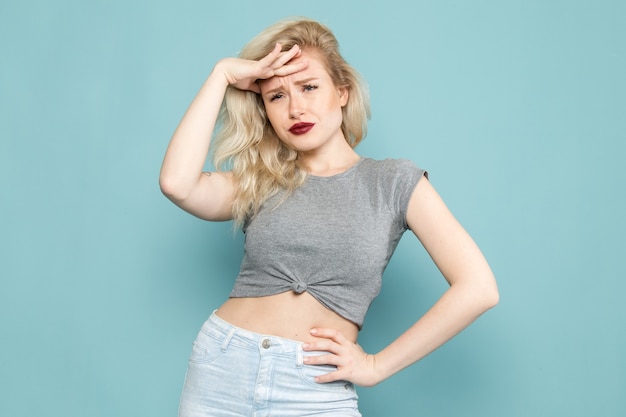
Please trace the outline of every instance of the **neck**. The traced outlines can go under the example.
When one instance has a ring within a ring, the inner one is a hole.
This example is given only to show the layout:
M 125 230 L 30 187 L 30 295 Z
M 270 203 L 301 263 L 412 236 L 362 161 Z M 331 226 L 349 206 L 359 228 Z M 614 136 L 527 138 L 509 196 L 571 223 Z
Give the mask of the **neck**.
M 332 176 L 343 172 L 347 170 L 359 161 L 360 157 L 346 142 L 345 145 L 327 152 L 311 154 L 312 153 L 304 153 L 300 155 L 300 159 L 307 172 L 312 175 L 319 176 Z

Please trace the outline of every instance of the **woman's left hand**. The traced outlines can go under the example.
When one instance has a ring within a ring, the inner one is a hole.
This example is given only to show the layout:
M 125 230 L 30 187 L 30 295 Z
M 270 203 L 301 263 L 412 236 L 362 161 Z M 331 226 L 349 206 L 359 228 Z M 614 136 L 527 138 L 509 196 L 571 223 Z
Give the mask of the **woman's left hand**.
M 381 381 L 378 376 L 376 370 L 376 359 L 375 355 L 365 353 L 359 345 L 346 338 L 342 333 L 333 329 L 319 328 L 315 328 L 310 331 L 312 335 L 320 339 L 307 343 L 303 344 L 303 350 L 308 351 L 325 351 L 330 353 L 314 356 L 305 356 L 304 363 L 308 365 L 333 365 L 337 367 L 336 371 L 328 373 L 316 378 L 315 381 L 319 383 L 325 383 L 340 380 L 349 381 L 357 385 L 366 387 L 375 385 Z

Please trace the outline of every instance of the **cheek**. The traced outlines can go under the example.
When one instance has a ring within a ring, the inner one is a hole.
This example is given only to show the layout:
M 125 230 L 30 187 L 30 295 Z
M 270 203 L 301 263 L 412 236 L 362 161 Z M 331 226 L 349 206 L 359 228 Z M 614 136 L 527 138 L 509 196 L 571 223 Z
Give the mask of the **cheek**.
M 274 126 L 274 124 L 277 119 L 277 110 L 276 112 L 275 106 L 265 106 L 265 110 L 266 116 L 270 123 Z
M 341 105 L 336 101 L 338 100 L 332 100 L 331 104 L 330 102 L 328 108 L 331 109 L 329 113 L 329 117 L 332 118 L 333 122 L 336 123 L 341 123 L 343 118 L 343 109 Z
M 266 117 L 275 133 L 282 142 L 284 136 L 283 129 L 280 127 L 283 126 L 282 117 L 282 112 L 277 107 L 279 106 L 270 106 L 270 108 L 265 108 Z

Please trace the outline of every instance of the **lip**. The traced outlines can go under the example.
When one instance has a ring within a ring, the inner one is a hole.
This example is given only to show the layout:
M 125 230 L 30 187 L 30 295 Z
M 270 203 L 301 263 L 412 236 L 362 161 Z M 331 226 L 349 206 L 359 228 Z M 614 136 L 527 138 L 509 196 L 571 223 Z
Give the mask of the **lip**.
M 289 130 L 292 134 L 299 135 L 305 134 L 311 130 L 315 124 L 313 123 L 300 122 L 293 125 L 289 128 Z

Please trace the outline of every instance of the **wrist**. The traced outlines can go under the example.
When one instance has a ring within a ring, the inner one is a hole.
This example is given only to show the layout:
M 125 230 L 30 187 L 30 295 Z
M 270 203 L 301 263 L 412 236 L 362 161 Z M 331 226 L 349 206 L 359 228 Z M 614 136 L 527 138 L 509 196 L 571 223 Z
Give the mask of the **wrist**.
M 380 359 L 379 354 L 368 354 L 367 357 L 371 371 L 371 380 L 369 386 L 373 386 L 378 384 L 386 379 L 388 377 L 384 373 L 382 365 L 382 361 Z
M 207 82 L 210 80 L 221 84 L 224 88 L 228 87 L 231 83 L 229 80 L 228 72 L 226 68 L 227 64 L 226 62 L 229 58 L 225 58 L 218 61 L 213 68 L 208 78 Z
M 383 350 L 373 355 L 372 354 L 373 370 L 373 374 L 377 384 L 385 380 L 391 376 L 396 372 L 393 368 L 393 359 L 391 362 L 389 361 L 390 357 L 386 354 L 385 350 Z

